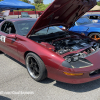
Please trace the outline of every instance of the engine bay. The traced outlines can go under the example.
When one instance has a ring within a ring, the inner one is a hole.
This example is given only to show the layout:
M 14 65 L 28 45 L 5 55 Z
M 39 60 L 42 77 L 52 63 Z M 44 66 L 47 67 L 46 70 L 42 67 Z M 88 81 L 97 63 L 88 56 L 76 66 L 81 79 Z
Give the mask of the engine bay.
M 76 51 L 80 49 L 82 49 L 86 47 L 90 46 L 91 43 L 92 42 L 87 39 L 82 39 L 68 38 L 69 39 L 64 38 L 66 39 L 57 40 L 53 41 L 51 45 L 53 45 L 55 47 L 55 51 L 57 51 L 60 55 L 65 53 L 68 52 Z
M 86 52 L 89 54 L 97 50 L 99 47 L 98 43 L 97 43 L 91 39 L 87 37 L 87 38 L 79 34 L 73 34 L 69 32 L 65 32 L 61 33 L 54 33 L 56 34 L 52 33 L 47 35 L 42 35 L 30 37 L 30 39 L 34 40 L 35 41 L 48 48 L 49 49 L 50 49 L 55 52 L 61 55 L 66 54 L 64 53 L 73 54 L 77 51 L 78 52 L 83 52 L 85 49 L 85 53 Z

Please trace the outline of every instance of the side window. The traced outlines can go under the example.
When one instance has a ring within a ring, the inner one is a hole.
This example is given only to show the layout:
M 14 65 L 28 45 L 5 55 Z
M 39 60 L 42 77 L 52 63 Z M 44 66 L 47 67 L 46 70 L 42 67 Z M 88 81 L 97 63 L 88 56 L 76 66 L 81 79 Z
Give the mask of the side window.
M 2 30 L 3 32 L 8 34 L 15 33 L 16 33 L 15 27 L 14 27 L 13 23 L 9 22 L 5 22 L 2 26 L 1 28 L 1 32 Z
M 90 19 L 98 19 L 98 16 L 90 16 Z
M 2 25 L 1 30 L 3 32 L 5 32 L 7 26 L 7 22 L 6 22 Z

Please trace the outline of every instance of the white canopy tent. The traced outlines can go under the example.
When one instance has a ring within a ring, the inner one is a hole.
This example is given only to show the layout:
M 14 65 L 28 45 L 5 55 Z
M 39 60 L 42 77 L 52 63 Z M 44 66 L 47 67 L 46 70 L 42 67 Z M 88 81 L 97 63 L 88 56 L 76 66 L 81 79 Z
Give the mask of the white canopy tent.
M 100 6 L 97 5 L 93 7 L 90 11 L 96 11 L 100 10 Z

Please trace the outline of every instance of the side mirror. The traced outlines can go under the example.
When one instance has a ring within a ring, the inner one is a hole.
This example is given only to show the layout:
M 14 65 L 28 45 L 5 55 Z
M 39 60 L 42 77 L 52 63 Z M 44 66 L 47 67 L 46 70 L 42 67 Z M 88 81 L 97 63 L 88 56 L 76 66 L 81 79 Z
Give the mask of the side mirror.
M 9 34 L 5 37 L 9 38 L 16 39 L 16 34 Z

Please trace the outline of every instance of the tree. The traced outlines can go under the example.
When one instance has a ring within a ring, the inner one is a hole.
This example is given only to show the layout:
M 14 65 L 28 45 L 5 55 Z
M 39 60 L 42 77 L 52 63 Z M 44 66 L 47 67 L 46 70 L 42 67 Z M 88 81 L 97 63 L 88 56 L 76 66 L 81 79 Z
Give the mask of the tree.
M 20 0 L 27 3 L 28 3 L 29 0 Z
M 97 2 L 97 5 L 100 6 L 100 2 Z
M 31 1 L 29 1 L 27 2 L 31 4 Z
M 34 3 L 43 3 L 43 0 L 34 0 Z
M 0 1 L 4 1 L 2 0 L 0 0 Z

